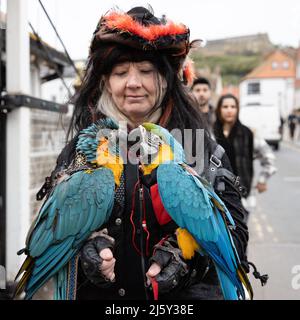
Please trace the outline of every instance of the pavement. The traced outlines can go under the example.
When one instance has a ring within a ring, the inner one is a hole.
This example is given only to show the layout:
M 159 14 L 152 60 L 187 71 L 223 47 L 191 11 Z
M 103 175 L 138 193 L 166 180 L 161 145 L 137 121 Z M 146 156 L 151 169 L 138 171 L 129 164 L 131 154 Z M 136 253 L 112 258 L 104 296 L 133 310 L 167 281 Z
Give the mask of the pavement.
M 248 259 L 255 263 L 260 273 L 269 275 L 269 280 L 267 285 L 262 287 L 259 281 L 254 279 L 252 275 L 250 278 L 254 289 L 254 299 L 261 300 L 300 300 L 300 188 L 300 143 L 288 141 L 283 141 L 279 150 L 276 154 L 278 171 L 270 180 L 268 184 L 268 191 L 262 194 L 257 195 L 256 200 L 257 200 L 256 207 L 252 209 L 249 220 L 249 229 L 250 239 L 248 251 Z M 255 171 L 259 172 L 259 164 L 255 163 Z

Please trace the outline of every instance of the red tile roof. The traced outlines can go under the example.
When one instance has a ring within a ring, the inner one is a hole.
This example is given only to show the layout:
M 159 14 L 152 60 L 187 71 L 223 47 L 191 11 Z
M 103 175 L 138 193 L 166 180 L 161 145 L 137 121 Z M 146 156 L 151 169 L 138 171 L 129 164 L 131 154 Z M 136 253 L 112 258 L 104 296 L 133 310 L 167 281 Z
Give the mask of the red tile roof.
M 259 66 L 254 69 L 247 75 L 246 75 L 244 79 L 261 78 L 295 78 L 296 66 L 294 60 L 287 54 L 277 49 L 276 51 L 267 56 L 265 60 Z

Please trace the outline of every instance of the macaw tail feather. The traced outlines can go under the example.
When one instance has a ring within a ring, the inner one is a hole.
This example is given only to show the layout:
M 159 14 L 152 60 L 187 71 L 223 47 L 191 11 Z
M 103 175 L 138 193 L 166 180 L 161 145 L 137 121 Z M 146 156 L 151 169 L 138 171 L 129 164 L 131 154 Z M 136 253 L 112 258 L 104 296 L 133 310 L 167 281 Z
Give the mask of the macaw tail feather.
M 34 260 L 32 257 L 28 256 L 22 265 L 16 277 L 15 278 L 15 282 L 19 277 L 24 271 L 24 273 L 22 277 L 18 283 L 13 296 L 14 298 L 22 293 L 25 289 L 27 282 L 31 275 L 34 265 Z
M 253 290 L 253 289 L 246 273 L 241 265 L 239 265 L 238 268 L 237 273 L 239 278 L 246 289 L 248 293 L 251 300 L 253 300 L 253 295 L 254 297 Z
M 229 278 L 226 273 L 224 273 L 216 264 L 216 269 L 218 276 L 220 284 L 223 294 L 225 300 L 238 300 L 238 297 L 236 288 L 233 284 L 231 280 Z
M 26 299 L 31 299 L 34 294 L 44 285 L 47 283 L 50 278 L 51 278 L 65 266 L 72 257 L 74 255 L 75 251 L 71 249 L 69 245 L 71 241 L 71 237 L 68 242 L 66 242 L 64 246 L 59 253 L 58 257 L 53 264 L 51 263 L 41 270 L 41 272 L 37 269 L 35 269 L 27 285 L 26 290 Z
M 23 272 L 28 270 L 31 267 L 33 263 L 33 261 L 32 257 L 28 256 L 27 257 L 23 263 L 19 271 L 14 280 L 15 282 L 18 279 Z

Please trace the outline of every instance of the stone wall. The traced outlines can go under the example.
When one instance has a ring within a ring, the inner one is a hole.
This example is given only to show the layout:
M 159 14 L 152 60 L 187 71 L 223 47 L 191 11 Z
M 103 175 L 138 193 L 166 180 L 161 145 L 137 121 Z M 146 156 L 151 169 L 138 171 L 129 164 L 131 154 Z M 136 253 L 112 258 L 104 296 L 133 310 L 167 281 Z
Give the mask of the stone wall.
M 214 55 L 237 54 L 258 54 L 265 53 L 269 52 L 274 49 L 273 43 L 271 43 L 267 34 L 256 34 L 258 35 L 253 35 L 237 37 L 208 41 L 205 47 L 199 50 L 202 54 L 207 55 Z

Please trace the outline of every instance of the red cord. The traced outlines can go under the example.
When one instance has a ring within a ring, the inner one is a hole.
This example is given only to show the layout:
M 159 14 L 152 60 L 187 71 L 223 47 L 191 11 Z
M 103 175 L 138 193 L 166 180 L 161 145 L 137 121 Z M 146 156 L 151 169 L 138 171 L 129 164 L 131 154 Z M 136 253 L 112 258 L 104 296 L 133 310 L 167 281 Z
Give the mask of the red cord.
M 147 234 L 146 243 L 146 256 L 149 256 L 149 242 L 150 234 L 147 228 L 146 220 L 143 220 L 142 224 L 143 228 L 143 229 L 146 233 Z
M 133 193 L 132 198 L 132 208 L 131 212 L 130 219 L 133 229 L 132 239 L 132 243 L 135 249 L 138 253 L 140 255 L 142 255 L 141 252 L 137 246 L 135 242 L 136 228 L 133 219 L 133 217 L 135 209 L 135 195 L 137 187 L 139 183 L 139 181 L 138 180 L 136 184 L 135 184 Z M 143 216 L 142 227 L 144 231 L 147 235 L 146 240 L 146 256 L 149 256 L 149 247 L 150 233 L 147 228 L 146 215 L 146 209 L 145 205 L 144 192 L 143 193 Z M 142 189 L 143 191 L 143 186 Z
M 136 190 L 139 184 L 139 181 L 137 181 L 134 187 L 132 198 L 132 208 L 130 218 L 131 223 L 133 228 L 132 239 L 132 243 L 135 249 L 138 253 L 141 256 L 141 252 L 137 246 L 135 242 L 136 228 L 133 219 L 133 217 L 135 209 L 135 196 Z M 145 205 L 144 190 L 142 186 L 143 194 L 143 216 L 142 227 L 144 231 L 145 231 L 147 235 L 146 240 L 146 256 L 150 255 L 149 254 L 149 245 L 150 233 L 147 228 L 146 215 L 146 207 Z M 159 291 L 158 288 L 158 284 L 155 278 L 151 278 L 151 282 L 153 291 L 154 300 L 158 300 L 158 295 Z M 166 236 L 158 243 L 163 243 L 168 236 Z
M 136 246 L 135 242 L 135 238 L 136 230 L 135 225 L 133 221 L 133 217 L 135 209 L 135 195 L 137 187 L 139 183 L 139 181 L 137 181 L 134 187 L 133 193 L 132 196 L 132 208 L 130 218 L 131 223 L 133 228 L 132 239 L 132 243 L 136 251 L 141 255 L 141 253 L 137 246 Z
M 147 228 L 146 213 L 145 201 L 144 194 L 144 190 L 143 192 L 143 211 L 144 215 L 143 219 L 142 226 L 147 235 L 146 242 L 146 256 L 149 256 L 149 244 L 150 234 Z

